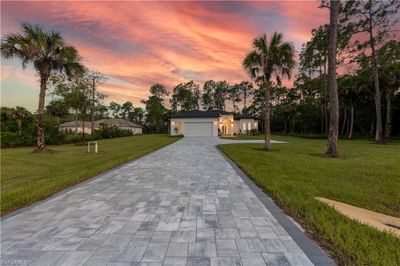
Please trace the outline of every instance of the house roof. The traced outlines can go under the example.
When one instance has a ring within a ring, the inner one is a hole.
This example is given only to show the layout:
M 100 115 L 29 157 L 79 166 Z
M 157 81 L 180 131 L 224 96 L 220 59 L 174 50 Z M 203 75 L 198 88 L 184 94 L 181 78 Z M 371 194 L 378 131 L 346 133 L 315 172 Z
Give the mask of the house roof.
M 142 126 L 136 124 L 126 120 L 122 119 L 102 119 L 94 122 L 94 127 L 96 128 L 100 126 L 101 124 L 105 124 L 109 126 L 126 127 L 138 128 L 142 128 Z M 59 125 L 61 126 L 59 127 L 82 127 L 83 122 L 81 121 L 70 121 Z M 91 121 L 85 121 L 85 127 L 90 127 L 91 125 Z
M 254 116 L 250 114 L 235 114 L 234 117 L 235 120 L 246 119 L 255 119 L 255 116 Z
M 127 127 L 140 128 L 142 128 L 142 126 L 136 124 L 126 120 L 122 119 L 103 119 L 95 121 L 95 127 L 97 127 L 101 125 L 101 124 L 105 124 L 109 126 Z
M 215 118 L 220 117 L 222 111 L 218 110 L 208 110 L 204 111 L 198 110 L 192 110 L 190 111 L 185 111 L 179 112 L 175 114 L 170 116 L 170 118 Z
M 71 121 L 60 124 L 59 127 L 82 127 L 83 123 L 83 121 L 75 120 L 73 121 Z M 90 127 L 91 122 L 89 121 L 85 121 L 85 126 Z
M 234 113 L 221 110 L 207 110 L 203 111 L 199 110 L 192 110 L 190 111 L 182 111 L 170 116 L 170 118 L 216 118 L 221 116 L 222 115 L 234 115 L 234 119 L 236 120 L 245 119 L 254 119 L 255 117 L 251 115 L 247 115 L 235 114 Z

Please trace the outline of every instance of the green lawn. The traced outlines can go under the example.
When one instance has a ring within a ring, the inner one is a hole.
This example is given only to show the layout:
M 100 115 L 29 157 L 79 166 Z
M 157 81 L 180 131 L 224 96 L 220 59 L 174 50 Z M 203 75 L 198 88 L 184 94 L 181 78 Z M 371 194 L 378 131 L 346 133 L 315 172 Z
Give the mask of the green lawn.
M 338 213 L 334 209 L 315 200 L 314 196 L 320 196 L 395 216 L 400 217 L 400 142 L 396 142 L 386 145 L 378 145 L 366 140 L 359 140 L 353 141 L 343 140 L 339 142 L 341 157 L 336 159 L 328 158 L 323 155 L 326 148 L 326 140 L 316 140 L 288 137 L 273 137 L 273 139 L 289 141 L 289 144 L 272 144 L 272 152 L 266 153 L 262 150 L 263 144 L 236 144 L 220 145 L 221 149 L 243 169 L 256 183 L 267 191 L 277 202 L 287 212 L 303 225 L 310 235 L 331 252 L 340 265 L 400 265 L 400 239 L 387 233 L 383 233 L 369 227 L 358 223 Z
M 158 149 L 177 140 L 178 138 L 165 135 L 142 135 L 129 137 L 104 140 L 99 141 L 99 154 L 87 153 L 87 146 L 64 145 L 52 146 L 49 147 L 54 153 L 32 153 L 33 147 L 22 148 L 1 149 L 1 213 L 2 215 L 19 208 L 24 207 L 80 182 L 126 162 Z

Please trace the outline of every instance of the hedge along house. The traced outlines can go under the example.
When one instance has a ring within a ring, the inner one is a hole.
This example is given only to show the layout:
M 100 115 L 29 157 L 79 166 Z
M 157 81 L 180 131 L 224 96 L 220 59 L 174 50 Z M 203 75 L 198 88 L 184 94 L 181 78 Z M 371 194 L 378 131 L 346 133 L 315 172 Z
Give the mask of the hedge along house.
M 179 135 L 181 134 L 187 137 L 208 137 L 222 135 L 246 134 L 253 129 L 258 129 L 257 121 L 251 116 L 236 115 L 229 112 L 218 110 L 208 110 L 204 111 L 196 110 L 181 112 L 170 116 L 170 135 Z
M 136 124 L 126 120 L 122 119 L 102 119 L 94 122 L 93 128 L 96 130 L 103 124 L 109 126 L 115 126 L 121 129 L 131 130 L 133 134 L 142 134 L 142 126 Z M 86 134 L 91 134 L 91 130 L 92 122 L 88 121 L 84 121 L 84 127 L 82 121 L 71 121 L 59 125 L 59 130 L 68 133 L 73 133 L 75 134 L 82 133 L 83 129 Z

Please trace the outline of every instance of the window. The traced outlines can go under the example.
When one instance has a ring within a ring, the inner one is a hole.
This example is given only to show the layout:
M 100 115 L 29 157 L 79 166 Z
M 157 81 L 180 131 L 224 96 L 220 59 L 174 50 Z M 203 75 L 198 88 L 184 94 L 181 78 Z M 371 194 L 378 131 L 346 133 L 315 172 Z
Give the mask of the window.
M 248 130 L 246 128 L 246 123 L 243 123 L 243 131 L 244 131 Z
M 248 122 L 248 130 L 251 130 L 251 124 L 252 123 Z

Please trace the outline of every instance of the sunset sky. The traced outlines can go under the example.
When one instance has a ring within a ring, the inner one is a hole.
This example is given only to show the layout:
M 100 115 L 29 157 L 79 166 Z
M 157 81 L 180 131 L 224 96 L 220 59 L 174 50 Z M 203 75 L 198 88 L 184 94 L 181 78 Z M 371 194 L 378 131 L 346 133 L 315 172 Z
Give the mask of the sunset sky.
M 262 33 L 271 34 L 275 31 L 283 32 L 285 39 L 294 43 L 297 52 L 301 50 L 301 45 L 310 38 L 312 29 L 328 22 L 328 10 L 318 8 L 319 1 L 233 2 L 76 2 L 7 2 L 1 1 L 1 35 L 18 31 L 22 22 L 41 25 L 45 28 L 61 32 L 65 40 L 77 48 L 85 65 L 91 70 L 100 71 L 108 77 L 108 81 L 99 88 L 109 96 L 107 101 L 124 102 L 128 100 L 133 102 L 135 106 L 140 106 L 140 100 L 147 98 L 149 87 L 156 82 L 164 84 L 170 91 L 178 83 L 193 80 L 203 85 L 206 80 L 226 80 L 231 83 L 249 79 L 241 65 L 244 56 L 251 48 L 251 40 Z M 38 79 L 32 67 L 22 70 L 20 60 L 1 60 L 1 105 L 12 107 L 18 105 L 24 106 L 33 112 L 37 107 L 39 88 Z

